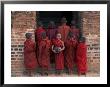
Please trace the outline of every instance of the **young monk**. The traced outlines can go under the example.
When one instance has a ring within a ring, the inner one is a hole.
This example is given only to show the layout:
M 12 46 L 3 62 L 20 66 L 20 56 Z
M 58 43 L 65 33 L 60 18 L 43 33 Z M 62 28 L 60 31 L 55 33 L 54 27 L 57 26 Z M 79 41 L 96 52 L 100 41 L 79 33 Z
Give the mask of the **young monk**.
M 38 59 L 38 63 L 40 67 L 41 66 L 40 63 L 41 65 L 40 61 L 41 61 L 39 58 L 39 52 L 38 54 L 39 48 L 39 44 L 42 39 L 42 33 L 45 32 L 46 32 L 43 27 L 43 25 L 41 21 L 39 21 L 38 24 L 38 26 L 36 30 L 35 31 L 35 35 L 36 47 L 37 51 L 36 49 L 36 55 Z
M 46 32 L 43 27 L 43 25 L 41 21 L 39 23 L 38 21 L 38 26 L 36 30 L 35 31 L 35 39 L 38 44 L 42 39 L 41 33 L 42 34 L 44 32 Z
M 72 32 L 69 32 L 67 39 L 65 43 L 65 64 L 68 69 L 68 73 L 71 74 L 73 73 L 73 68 L 75 55 L 75 49 L 77 42 L 75 38 L 74 37 Z
M 56 38 L 57 30 L 56 26 L 54 22 L 55 21 L 50 21 L 48 25 L 47 34 L 47 35 L 49 39 L 49 41 L 50 39 L 52 43 L 55 38 Z M 54 59 L 54 54 L 51 49 L 50 58 L 51 63 L 52 63 L 56 62 L 54 61 L 55 57 Z
M 59 32 L 56 36 L 56 39 L 53 41 L 52 50 L 55 54 L 55 64 L 56 72 L 57 74 L 61 74 L 62 70 L 63 72 L 64 66 L 64 58 L 63 51 L 65 48 L 64 43 L 61 39 L 61 34 Z
M 80 33 L 79 29 L 76 27 L 76 23 L 75 20 L 72 20 L 71 22 L 71 26 L 70 30 L 74 35 L 78 43 Z M 74 62 L 77 63 L 76 55 L 77 47 L 77 45 L 74 50 L 75 53 Z
M 78 41 L 80 32 L 78 28 L 76 27 L 76 23 L 73 19 L 71 22 L 71 26 L 70 30 L 75 36 L 77 41 Z
M 24 43 L 24 63 L 25 67 L 28 72 L 28 75 L 31 76 L 32 76 L 34 71 L 36 68 L 38 64 L 37 62 L 36 55 L 35 50 L 36 52 L 36 46 L 34 42 L 33 42 L 31 38 L 32 34 L 31 33 L 27 33 L 25 34 L 26 38 L 26 41 Z
M 46 38 L 46 33 L 44 33 L 46 32 L 42 33 L 42 39 L 39 44 L 39 58 L 41 61 L 41 62 L 42 75 L 48 75 L 48 71 L 50 67 L 50 50 L 51 44 L 50 40 L 48 40 L 47 36 Z
M 51 40 L 55 39 L 57 31 L 56 25 L 55 25 L 54 21 L 50 21 L 48 27 L 47 31 L 47 35 L 49 39 L 50 40 Z
M 79 75 L 84 74 L 86 75 L 87 69 L 87 56 L 86 58 L 87 48 L 85 42 L 85 38 L 83 37 L 82 36 L 79 40 L 79 41 L 77 49 L 77 55 L 76 53 L 77 59 L 77 63 L 78 73 Z

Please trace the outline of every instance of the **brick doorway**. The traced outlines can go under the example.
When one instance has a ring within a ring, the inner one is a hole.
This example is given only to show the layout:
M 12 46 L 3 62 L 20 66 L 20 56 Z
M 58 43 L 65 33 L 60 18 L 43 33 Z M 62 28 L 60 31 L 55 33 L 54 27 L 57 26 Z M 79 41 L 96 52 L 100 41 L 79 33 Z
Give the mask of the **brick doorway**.
M 39 22 L 37 21 L 42 21 L 44 25 L 45 30 L 48 26 L 49 21 L 54 21 L 58 27 L 60 25 L 60 21 L 62 17 L 66 17 L 67 21 L 67 25 L 69 25 L 70 27 L 71 21 L 71 20 L 75 20 L 77 25 L 76 25 L 79 29 L 80 27 L 80 22 L 79 18 L 80 20 L 79 13 L 78 11 L 39 11 L 41 12 L 36 12 L 37 17 L 36 21 Z
M 60 22 L 62 17 L 66 17 L 67 21 L 67 25 L 70 26 L 71 26 L 71 21 L 74 20 L 76 21 L 76 27 L 80 29 L 80 20 L 79 13 L 81 12 L 75 11 L 38 11 L 40 12 L 36 12 L 36 18 L 37 16 L 36 21 L 38 22 L 35 23 L 38 23 L 40 21 L 42 21 L 44 28 L 44 29 L 48 29 L 48 25 L 49 21 L 54 21 L 57 27 L 61 24 Z M 55 62 L 53 58 L 51 61 L 51 63 L 54 63 Z

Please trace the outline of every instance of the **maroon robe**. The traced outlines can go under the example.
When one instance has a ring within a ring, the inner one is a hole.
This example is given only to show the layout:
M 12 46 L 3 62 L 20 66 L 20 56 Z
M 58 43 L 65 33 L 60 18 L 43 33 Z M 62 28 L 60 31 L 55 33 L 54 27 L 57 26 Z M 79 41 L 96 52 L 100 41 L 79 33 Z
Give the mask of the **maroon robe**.
M 50 40 L 51 40 L 55 39 L 57 31 L 57 29 L 52 28 L 48 28 L 47 31 L 47 35 L 49 39 Z
M 63 51 L 59 52 L 61 53 L 55 53 L 55 66 L 56 70 L 63 70 L 64 68 L 64 58 Z M 63 41 L 56 39 L 53 41 L 53 45 L 56 47 L 61 47 L 62 49 L 63 45 Z
M 62 41 L 64 41 L 65 42 L 67 38 L 67 36 L 70 30 L 70 27 L 66 25 L 61 25 L 63 26 L 59 26 L 58 29 L 58 33 L 60 33 L 62 37 Z
M 58 29 L 49 27 L 48 28 L 46 32 L 47 32 L 47 35 L 50 41 L 51 39 L 52 43 L 55 38 L 56 38 L 57 30 Z M 53 51 L 51 49 L 50 55 L 50 59 L 51 63 L 52 63 L 56 62 L 53 60 L 55 59 Z
M 87 57 L 86 56 L 87 52 L 87 48 L 85 44 L 86 43 L 79 43 L 77 49 L 77 55 L 76 53 L 77 57 L 77 64 L 78 72 L 79 74 L 84 73 L 88 72 L 87 71 Z
M 73 68 L 75 55 L 75 49 L 77 42 L 77 41 L 71 38 L 72 39 L 67 39 L 65 43 L 65 64 L 68 69 L 72 70 Z
M 35 30 L 35 37 L 37 44 L 42 40 L 42 36 L 41 35 L 44 31 L 46 34 L 46 32 L 42 27 Z
M 45 32 L 47 32 L 41 27 L 35 30 L 35 35 L 36 47 L 36 55 L 38 59 L 38 62 L 38 63 L 40 67 L 40 63 L 39 62 L 40 62 L 39 57 L 39 52 L 38 54 L 39 50 L 39 44 L 42 39 L 42 33 Z
M 79 36 L 79 29 L 78 29 L 75 27 L 71 27 L 70 31 L 74 34 L 77 40 L 78 40 Z
M 35 44 L 31 39 L 27 39 L 24 43 L 24 62 L 26 69 L 35 69 L 37 66 L 38 65 L 35 52 L 36 47 L 35 49 Z
M 50 67 L 50 50 L 51 44 L 50 40 L 46 39 L 43 40 L 42 39 L 39 45 L 39 56 L 40 64 L 42 69 L 49 69 Z
M 79 29 L 77 29 L 77 28 L 73 26 L 74 27 L 71 27 L 70 31 L 74 34 L 77 41 L 78 41 L 79 35 Z M 77 45 L 74 50 L 75 52 L 74 62 L 77 63 L 76 55 L 77 47 Z

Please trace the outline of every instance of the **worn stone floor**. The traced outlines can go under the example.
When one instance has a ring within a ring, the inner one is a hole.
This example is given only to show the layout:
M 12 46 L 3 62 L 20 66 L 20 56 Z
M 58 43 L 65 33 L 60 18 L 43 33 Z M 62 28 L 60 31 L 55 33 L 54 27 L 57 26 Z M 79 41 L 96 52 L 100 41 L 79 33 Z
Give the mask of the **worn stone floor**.
M 63 73 L 59 75 L 56 75 L 56 71 L 53 65 L 53 68 L 50 69 L 49 74 L 49 75 L 45 77 L 98 77 L 100 76 L 100 73 L 96 71 L 88 71 L 86 74 L 86 76 L 85 75 L 81 75 L 79 76 L 77 72 L 77 68 L 75 66 L 73 70 L 73 74 L 71 75 L 70 75 L 67 73 L 67 69 L 64 69 Z M 40 76 L 42 75 L 38 72 L 41 72 L 41 69 L 39 68 L 37 68 L 35 74 L 31 77 L 43 77 L 45 76 Z M 25 74 L 22 76 L 26 77 L 28 75 Z

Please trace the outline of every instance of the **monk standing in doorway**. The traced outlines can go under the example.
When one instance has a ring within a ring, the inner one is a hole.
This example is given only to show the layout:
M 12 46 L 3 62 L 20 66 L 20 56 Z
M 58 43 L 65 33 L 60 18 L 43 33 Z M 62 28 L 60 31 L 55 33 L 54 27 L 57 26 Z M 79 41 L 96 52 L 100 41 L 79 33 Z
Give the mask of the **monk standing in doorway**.
M 52 43 L 55 38 L 56 38 L 57 30 L 56 26 L 54 22 L 55 21 L 50 21 L 48 25 L 47 34 L 47 35 L 49 39 L 49 41 L 50 39 Z M 54 55 L 54 54 L 52 50 L 51 49 L 50 58 L 51 63 L 54 63 L 54 58 L 55 60 Z
M 47 36 L 46 38 L 46 33 L 44 33 L 46 32 L 42 33 L 42 39 L 39 44 L 39 58 L 41 62 L 42 75 L 48 75 L 48 71 L 50 68 L 50 52 L 51 44 L 50 40 L 48 40 Z
M 66 25 L 67 21 L 65 17 L 64 16 L 61 20 L 61 26 L 58 27 L 58 34 L 59 32 L 62 36 L 62 37 L 61 41 L 62 40 L 65 42 L 68 34 L 70 30 L 70 28 L 67 24 Z
M 80 32 L 78 28 L 76 27 L 76 23 L 73 19 L 71 22 L 71 27 L 70 31 L 74 34 L 78 42 Z
M 47 34 L 47 35 L 49 39 L 50 40 L 56 39 L 55 38 L 57 33 L 57 29 L 55 24 L 54 21 L 50 21 L 48 25 Z
M 70 31 L 74 34 L 74 36 L 78 43 L 80 33 L 78 28 L 76 26 L 76 22 L 77 21 L 73 20 L 71 22 L 71 27 Z M 75 57 L 74 58 L 74 62 L 77 63 L 76 57 L 77 45 L 74 50 Z
M 42 33 L 45 32 L 46 32 L 43 27 L 43 25 L 41 21 L 39 21 L 37 26 L 38 26 L 36 30 L 35 31 L 35 35 L 36 47 L 36 55 L 38 59 L 39 67 L 41 63 L 40 62 L 41 60 L 39 58 L 39 52 L 38 54 L 39 50 L 39 44 L 42 39 Z
M 74 53 L 77 42 L 75 38 L 74 40 L 74 36 L 72 32 L 69 32 L 67 39 L 65 43 L 65 61 L 66 59 L 65 64 L 68 69 L 68 73 L 71 74 L 73 73 L 73 66 L 74 64 L 75 52 Z

